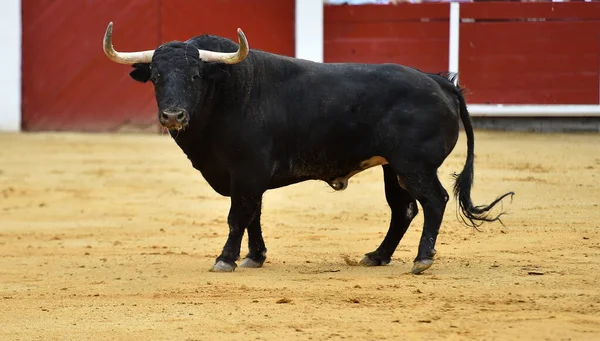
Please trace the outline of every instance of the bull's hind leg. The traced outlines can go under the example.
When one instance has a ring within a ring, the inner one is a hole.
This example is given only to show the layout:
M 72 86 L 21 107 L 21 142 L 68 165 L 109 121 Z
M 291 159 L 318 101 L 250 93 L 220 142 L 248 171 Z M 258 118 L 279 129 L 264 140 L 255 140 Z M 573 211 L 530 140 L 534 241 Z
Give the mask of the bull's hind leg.
M 374 266 L 385 265 L 389 263 L 393 254 L 408 228 L 411 222 L 418 212 L 417 204 L 414 198 L 405 190 L 399 185 L 397 175 L 389 165 L 384 165 L 383 167 L 386 199 L 391 210 L 391 219 L 388 231 L 383 241 L 375 251 L 366 254 L 360 263 L 366 266 Z
M 254 218 L 250 224 L 247 229 L 248 233 L 248 245 L 249 251 L 244 260 L 240 265 L 240 267 L 253 268 L 258 268 L 262 267 L 266 259 L 266 255 L 267 251 L 262 234 L 260 219 L 261 215 L 261 209 L 260 204 Z
M 398 173 L 401 180 L 410 194 L 419 201 L 423 209 L 424 219 L 424 224 L 417 255 L 411 272 L 415 274 L 421 273 L 433 265 L 433 258 L 436 252 L 435 247 L 437 238 L 448 199 L 448 193 L 443 187 L 438 178 L 435 170 L 428 167 L 420 167 L 413 165 L 405 165 L 402 168 L 396 167 Z

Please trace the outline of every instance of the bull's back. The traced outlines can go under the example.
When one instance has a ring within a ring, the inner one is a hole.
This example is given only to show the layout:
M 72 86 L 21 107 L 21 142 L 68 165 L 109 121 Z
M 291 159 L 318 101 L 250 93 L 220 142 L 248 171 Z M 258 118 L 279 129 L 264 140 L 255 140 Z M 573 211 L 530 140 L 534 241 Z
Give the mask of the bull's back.
M 426 117 L 413 115 L 416 111 L 427 112 L 431 115 L 438 115 L 437 111 L 448 106 L 451 95 L 439 85 L 436 80 L 416 69 L 396 64 L 318 63 L 290 58 L 278 59 L 271 70 L 263 70 L 261 82 L 261 97 L 257 99 L 257 105 L 263 106 L 271 133 L 282 137 L 297 136 L 301 139 L 309 141 L 327 140 L 325 135 L 338 137 L 348 143 L 362 137 L 362 133 L 375 133 L 384 125 L 394 122 L 403 125 L 411 125 L 413 120 L 426 119 Z
M 307 61 L 290 60 L 287 64 L 272 75 L 273 79 L 268 81 L 270 98 L 279 98 L 287 114 L 294 115 L 301 113 L 303 117 L 312 117 L 320 120 L 339 116 L 348 119 L 362 120 L 364 116 L 375 117 L 394 111 L 401 111 L 403 103 L 409 110 L 412 105 L 426 106 L 439 100 L 440 93 L 444 92 L 434 79 L 416 69 L 396 64 L 323 63 L 315 63 Z

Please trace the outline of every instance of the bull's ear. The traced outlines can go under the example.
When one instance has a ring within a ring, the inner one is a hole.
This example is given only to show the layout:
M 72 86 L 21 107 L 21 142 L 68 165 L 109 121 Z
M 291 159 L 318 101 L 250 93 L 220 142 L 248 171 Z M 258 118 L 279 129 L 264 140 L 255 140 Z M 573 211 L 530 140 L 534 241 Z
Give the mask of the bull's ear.
M 150 69 L 150 65 L 147 63 L 142 64 L 138 63 L 131 65 L 135 69 L 134 70 L 130 72 L 130 77 L 139 82 L 146 83 L 150 78 L 151 74 Z
M 222 80 L 229 76 L 230 74 L 229 72 L 223 64 L 219 63 L 206 63 L 205 65 L 205 69 L 204 73 L 206 79 L 209 79 L 217 82 Z

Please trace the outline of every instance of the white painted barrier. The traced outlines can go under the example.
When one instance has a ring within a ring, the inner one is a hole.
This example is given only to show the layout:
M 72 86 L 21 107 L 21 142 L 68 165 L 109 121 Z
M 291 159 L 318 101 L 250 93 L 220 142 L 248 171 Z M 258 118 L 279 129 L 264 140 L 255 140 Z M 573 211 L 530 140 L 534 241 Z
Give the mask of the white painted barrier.
M 323 0 L 296 0 L 295 5 L 295 57 L 309 60 L 317 62 L 323 62 L 324 36 L 324 27 L 323 16 L 324 8 Z
M 452 72 L 457 73 L 458 75 L 455 79 L 455 84 L 457 84 L 459 76 L 460 76 L 459 71 L 459 39 L 460 35 L 459 31 L 460 23 L 460 4 L 454 2 L 450 4 L 450 16 L 449 39 L 449 71 Z
M 467 106 L 470 115 L 474 117 L 600 117 L 600 105 L 502 105 L 490 105 L 472 104 Z
M 21 125 L 21 57 L 22 53 L 21 36 L 21 0 L 2 0 L 0 3 L 0 44 L 2 47 L 2 52 L 0 55 L 0 62 L 3 66 L 0 76 L 0 118 L 0 131 L 20 131 Z

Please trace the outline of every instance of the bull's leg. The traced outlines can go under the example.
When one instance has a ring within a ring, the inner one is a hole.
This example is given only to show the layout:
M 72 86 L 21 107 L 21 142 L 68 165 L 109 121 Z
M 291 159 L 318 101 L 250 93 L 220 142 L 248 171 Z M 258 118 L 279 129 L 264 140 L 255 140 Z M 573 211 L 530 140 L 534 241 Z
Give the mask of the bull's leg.
M 234 271 L 237 266 L 235 262 L 239 257 L 244 230 L 248 227 L 254 219 L 256 214 L 260 212 L 260 207 L 262 200 L 262 191 L 253 190 L 251 186 L 247 186 L 243 184 L 235 184 L 232 186 L 231 201 L 231 205 L 228 218 L 229 230 L 229 235 L 221 254 L 217 259 L 210 271 L 216 271 L 229 272 Z
M 267 250 L 263 239 L 260 220 L 261 214 L 261 208 L 259 204 L 258 210 L 255 215 L 253 220 L 247 228 L 248 234 L 248 244 L 249 252 L 246 256 L 244 260 L 240 265 L 242 267 L 253 268 L 257 268 L 262 267 L 266 259 L 266 254 Z
M 443 187 L 438 178 L 435 170 L 428 167 L 420 167 L 414 164 L 410 165 L 404 164 L 403 167 L 394 167 L 408 192 L 419 201 L 423 209 L 424 219 L 424 224 L 417 255 L 414 261 L 413 267 L 411 271 L 414 275 L 420 273 L 431 267 L 435 253 L 435 245 L 448 199 L 448 193 Z
M 384 165 L 383 167 L 386 199 L 391 210 L 391 222 L 387 233 L 383 241 L 375 251 L 366 254 L 360 263 L 366 266 L 374 266 L 385 265 L 389 263 L 393 254 L 408 228 L 411 222 L 418 212 L 417 204 L 414 198 L 405 190 L 399 185 L 397 175 L 389 165 Z

